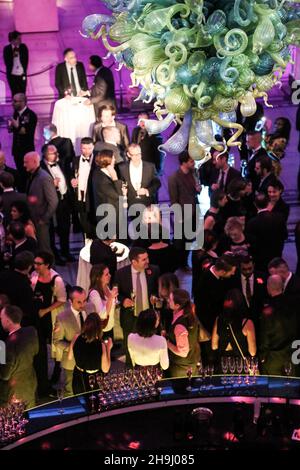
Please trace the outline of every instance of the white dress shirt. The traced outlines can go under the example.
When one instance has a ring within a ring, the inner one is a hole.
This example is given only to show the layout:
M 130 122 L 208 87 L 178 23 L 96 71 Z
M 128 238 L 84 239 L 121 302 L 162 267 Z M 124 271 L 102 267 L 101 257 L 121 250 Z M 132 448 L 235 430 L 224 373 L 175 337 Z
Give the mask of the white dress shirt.
M 89 296 L 89 300 L 94 306 L 95 310 L 98 314 L 101 320 L 106 320 L 108 314 L 109 318 L 106 327 L 101 331 L 105 332 L 110 331 L 114 326 L 115 305 L 115 301 L 112 302 L 111 308 L 109 312 L 108 313 L 106 308 L 107 304 L 107 299 L 103 300 L 97 290 L 94 289 L 90 291 Z
M 287 285 L 289 282 L 292 276 L 292 272 L 290 272 L 287 278 L 284 283 L 283 288 L 283 293 L 286 289 Z
M 71 310 L 74 315 L 75 318 L 79 326 L 79 327 L 81 331 L 81 325 L 80 318 L 79 314 L 80 312 L 76 310 L 72 307 L 72 304 L 71 306 Z M 81 311 L 84 322 L 85 321 L 87 316 L 86 312 L 83 310 Z
M 136 333 L 131 333 L 128 337 L 128 348 L 131 358 L 134 367 L 135 365 L 146 366 L 151 366 L 159 364 L 161 365 L 162 369 L 166 370 L 169 366 L 169 361 L 167 343 L 165 338 L 161 336 L 157 335 L 152 336 L 147 338 L 143 337 Z
M 246 301 L 248 306 L 249 306 L 247 297 L 246 292 L 246 288 L 247 278 L 242 274 L 241 273 L 241 277 L 242 291 L 243 295 Z M 250 280 L 250 284 L 251 296 L 253 296 L 254 290 L 254 274 L 252 274 L 249 279 Z
M 135 166 L 131 161 L 129 164 L 129 170 L 130 178 L 132 185 L 136 191 L 141 188 L 142 180 L 143 164 L 142 160 L 139 165 L 140 166 Z
M 50 173 L 53 178 L 59 178 L 60 180 L 58 186 L 58 191 L 60 192 L 61 196 L 64 196 L 67 192 L 67 186 L 65 177 L 58 163 L 56 161 L 56 166 L 50 166 L 54 164 L 52 163 L 46 162 L 48 169 Z
M 79 165 L 78 180 L 78 200 L 80 201 L 84 201 L 85 203 L 86 197 L 86 193 L 89 175 L 90 173 L 93 157 L 91 154 L 89 161 L 84 161 L 85 157 L 84 158 L 81 154 L 80 159 Z
M 69 79 L 69 83 L 71 84 L 71 67 L 73 70 L 73 74 L 75 82 L 77 93 L 78 94 L 81 90 L 81 88 L 79 82 L 76 65 L 75 66 L 71 66 L 67 63 L 66 62 L 66 66 Z
M 24 70 L 20 60 L 20 58 L 19 51 L 17 55 L 13 55 L 13 62 L 12 75 L 19 76 L 20 76 L 24 74 Z M 14 47 L 11 48 L 14 49 Z
M 140 279 L 142 291 L 142 299 L 143 309 L 141 310 L 145 310 L 149 308 L 148 292 L 148 288 L 146 276 L 145 271 L 141 271 L 143 272 L 140 272 Z M 138 271 L 133 268 L 133 266 L 131 266 L 132 286 L 135 293 L 136 293 L 137 275 Z

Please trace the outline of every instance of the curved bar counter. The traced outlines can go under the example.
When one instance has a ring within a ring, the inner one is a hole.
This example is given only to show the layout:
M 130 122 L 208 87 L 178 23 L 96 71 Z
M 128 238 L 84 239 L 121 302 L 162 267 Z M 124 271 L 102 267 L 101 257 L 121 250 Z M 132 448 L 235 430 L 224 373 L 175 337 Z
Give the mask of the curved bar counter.
M 134 392 L 118 391 L 107 392 L 105 396 L 99 394 L 99 390 L 53 402 L 26 411 L 27 422 L 25 435 L 14 442 L 2 443 L 2 449 L 36 449 L 59 448 L 67 449 L 74 448 L 127 449 L 138 447 L 152 449 L 185 445 L 184 440 L 180 443 L 176 436 L 187 436 L 191 440 L 199 438 L 205 421 L 206 431 L 201 435 L 209 436 L 211 423 L 221 436 L 229 430 L 234 431 L 236 436 L 239 426 L 247 434 L 246 428 L 255 427 L 257 436 L 263 428 L 275 429 L 275 421 L 290 437 L 294 427 L 300 427 L 300 379 L 296 378 L 259 376 L 255 377 L 233 376 L 214 376 L 210 378 L 193 377 L 189 380 L 183 378 L 162 380 L 156 384 L 156 389 L 138 388 Z M 206 419 L 200 411 L 208 409 L 212 411 L 210 419 Z M 195 407 L 203 407 L 195 412 Z M 267 414 L 263 412 L 268 407 Z

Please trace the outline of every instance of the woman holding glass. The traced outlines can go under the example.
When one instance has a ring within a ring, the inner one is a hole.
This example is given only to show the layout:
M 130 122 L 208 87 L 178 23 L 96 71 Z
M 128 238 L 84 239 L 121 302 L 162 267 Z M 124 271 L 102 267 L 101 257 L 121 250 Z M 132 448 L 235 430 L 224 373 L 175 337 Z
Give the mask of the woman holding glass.
M 199 321 L 196 316 L 188 292 L 182 289 L 176 289 L 170 294 L 169 301 L 169 305 L 173 312 L 172 322 L 169 330 L 167 343 L 169 351 L 169 356 L 170 364 L 168 372 L 168 377 L 186 377 L 188 369 L 194 376 L 197 372 L 197 364 L 200 360 L 199 331 L 200 326 Z
M 103 264 L 93 266 L 90 272 L 90 286 L 88 299 L 93 305 L 96 312 L 97 312 L 102 323 L 103 338 L 113 337 L 113 333 L 115 310 L 118 293 L 118 289 L 115 285 L 111 290 L 110 287 L 111 275 L 107 266 Z
M 216 356 L 216 365 L 220 370 L 221 366 L 221 357 L 243 358 L 250 356 L 255 357 L 257 350 L 254 323 L 246 317 L 243 296 L 239 289 L 231 289 L 227 294 L 224 301 L 223 310 L 220 315 L 216 319 L 213 329 L 211 344 Z
M 95 312 L 88 315 L 84 323 L 81 334 L 74 338 L 70 350 L 70 355 L 73 354 L 75 361 L 75 366 L 73 374 L 73 380 L 72 385 L 74 394 L 84 393 L 92 389 L 95 384 L 95 374 L 108 373 L 110 368 L 111 363 L 110 354 L 113 343 L 111 338 L 105 341 L 102 340 L 102 330 L 100 316 Z

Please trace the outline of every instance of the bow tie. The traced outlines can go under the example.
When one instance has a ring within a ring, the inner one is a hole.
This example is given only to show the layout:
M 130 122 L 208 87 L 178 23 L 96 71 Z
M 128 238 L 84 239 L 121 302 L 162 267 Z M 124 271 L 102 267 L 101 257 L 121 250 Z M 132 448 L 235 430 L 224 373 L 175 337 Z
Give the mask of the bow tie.
M 82 161 L 85 162 L 90 162 L 90 160 L 91 159 L 87 158 L 82 157 Z
M 49 162 L 50 169 L 51 168 L 57 166 L 57 163 L 50 164 Z

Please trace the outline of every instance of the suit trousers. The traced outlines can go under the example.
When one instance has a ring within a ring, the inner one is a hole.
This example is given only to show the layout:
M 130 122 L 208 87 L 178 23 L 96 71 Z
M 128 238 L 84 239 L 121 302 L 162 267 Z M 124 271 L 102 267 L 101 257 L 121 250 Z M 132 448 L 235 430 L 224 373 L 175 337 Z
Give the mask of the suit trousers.
M 36 226 L 36 230 L 38 245 L 38 249 L 42 251 L 46 251 L 50 253 L 52 253 L 50 241 L 50 235 L 49 230 L 50 224 L 48 223 L 43 223 L 41 224 L 37 223 Z
M 85 202 L 78 201 L 78 211 L 79 219 L 84 235 L 88 238 L 94 239 L 96 235 L 95 232 L 95 228 L 91 223 L 89 219 L 89 215 L 87 211 L 86 204 Z
M 12 96 L 13 96 L 18 93 L 22 93 L 26 94 L 26 89 L 27 81 L 26 77 L 22 76 L 12 75 L 8 75 L 7 80 L 8 80 L 9 88 L 10 86 Z
M 18 172 L 19 182 L 19 189 L 22 193 L 26 191 L 26 185 L 28 177 L 28 175 L 24 167 L 24 155 L 27 153 L 21 150 L 17 151 L 15 150 L 13 155 L 16 168 Z
M 50 236 L 51 248 L 55 253 L 55 231 L 59 238 L 60 247 L 62 255 L 68 255 L 70 251 L 69 242 L 70 233 L 71 217 L 71 204 L 67 195 L 64 199 L 60 199 L 56 211 L 56 223 L 57 225 L 55 229 L 54 222 L 52 218 L 50 225 Z
M 73 370 L 63 369 L 64 373 L 64 396 L 69 396 L 73 395 L 72 380 L 73 382 Z

